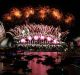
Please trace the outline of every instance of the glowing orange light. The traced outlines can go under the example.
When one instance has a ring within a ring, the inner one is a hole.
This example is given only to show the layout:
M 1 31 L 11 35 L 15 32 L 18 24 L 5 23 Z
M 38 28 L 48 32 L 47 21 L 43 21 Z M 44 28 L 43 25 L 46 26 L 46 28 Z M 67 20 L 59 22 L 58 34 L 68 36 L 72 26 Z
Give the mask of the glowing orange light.
M 47 8 L 43 7 L 45 8 L 41 8 L 39 12 L 39 16 L 42 20 L 43 19 L 45 18 L 48 11 Z
M 30 15 L 30 13 L 29 12 L 25 12 L 25 14 L 24 14 L 27 19 Z
M 41 14 L 45 14 L 46 12 L 44 8 L 40 10 L 39 13 Z
M 9 14 L 5 14 L 3 18 L 5 20 L 11 21 L 12 19 L 11 15 Z
M 43 19 L 47 16 L 43 14 L 44 15 L 40 15 L 40 18 Z
M 65 21 L 65 23 L 70 24 L 73 22 L 74 18 L 74 16 L 72 15 L 67 15 Z
M 25 19 L 30 17 L 35 14 L 36 17 L 36 14 L 37 14 L 38 18 L 41 20 L 45 20 L 47 16 L 47 15 L 51 15 L 54 19 L 55 20 L 60 21 L 65 20 L 63 21 L 67 24 L 71 24 L 73 22 L 74 18 L 74 16 L 69 14 L 64 18 L 63 19 L 63 14 L 64 13 L 60 12 L 60 10 L 53 8 L 50 9 L 49 7 L 40 7 L 36 9 L 35 9 L 32 7 L 25 7 L 27 8 L 23 8 L 21 11 L 17 8 L 13 8 L 8 14 L 5 14 L 4 18 L 3 16 L 4 20 L 10 20 L 8 21 L 18 19 L 19 18 L 20 20 L 22 16 L 22 19 Z M 38 12 L 38 13 L 34 13 L 37 12 Z
M 34 10 L 35 9 L 31 8 L 30 7 L 29 12 L 32 16 L 34 14 Z
M 27 18 L 32 15 L 34 15 L 34 9 L 32 8 L 24 8 L 24 16 Z
M 59 10 L 54 8 L 52 11 L 52 15 L 55 19 L 60 20 L 61 20 L 62 16 L 62 14 Z
M 28 18 L 30 15 L 31 14 L 27 11 L 24 12 L 24 17 Z
M 16 8 L 12 9 L 11 14 L 11 15 L 16 17 L 19 18 L 21 17 L 21 13 L 19 9 Z

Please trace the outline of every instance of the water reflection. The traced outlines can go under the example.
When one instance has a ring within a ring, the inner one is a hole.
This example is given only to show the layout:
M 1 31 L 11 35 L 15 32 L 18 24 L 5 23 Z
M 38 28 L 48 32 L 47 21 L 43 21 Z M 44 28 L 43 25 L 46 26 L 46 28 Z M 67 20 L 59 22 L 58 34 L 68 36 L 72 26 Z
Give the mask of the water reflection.
M 51 67 L 52 69 L 54 64 L 59 64 L 61 61 L 61 53 L 60 52 L 56 53 L 58 52 L 26 52 L 26 51 L 22 53 L 21 54 L 23 54 L 25 55 L 21 57 L 22 60 L 27 61 L 28 61 L 28 65 L 27 65 L 29 69 L 33 70 L 31 72 L 30 71 L 28 75 L 48 75 L 47 72 L 47 70 L 51 69 Z M 19 55 L 20 53 L 19 51 L 18 53 Z

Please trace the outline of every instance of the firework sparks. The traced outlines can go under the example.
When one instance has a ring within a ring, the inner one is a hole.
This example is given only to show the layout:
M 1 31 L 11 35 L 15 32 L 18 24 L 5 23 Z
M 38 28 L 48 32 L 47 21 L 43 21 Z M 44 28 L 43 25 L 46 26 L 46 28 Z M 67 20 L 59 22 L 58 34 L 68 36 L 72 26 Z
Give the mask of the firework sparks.
M 44 19 L 49 11 L 49 9 L 45 7 L 44 8 L 40 8 L 39 13 L 41 19 Z
M 31 8 L 30 7 L 29 12 L 31 15 L 34 15 L 34 10 L 35 9 Z
M 9 14 L 5 14 L 3 18 L 3 19 L 7 21 L 11 21 L 12 20 L 12 16 Z
M 54 8 L 52 11 L 52 15 L 55 19 L 60 20 L 62 19 L 62 14 L 59 10 Z
M 23 12 L 25 13 L 23 15 L 27 18 L 31 16 L 32 15 L 34 15 L 34 9 L 32 8 L 24 8 Z
M 17 47 L 19 47 L 20 46 L 29 48 L 30 47 L 40 47 L 38 48 L 42 47 L 49 48 L 51 47 L 51 49 L 54 47 L 61 47 L 61 46 L 63 42 L 62 43 L 61 38 L 66 36 L 66 34 L 67 32 L 62 33 L 60 29 L 59 28 L 61 27 L 55 27 L 42 24 L 33 24 L 25 23 L 27 24 L 17 26 L 14 28 L 9 30 L 9 32 L 10 32 L 14 35 L 12 35 L 14 39 L 16 42 L 15 42 Z M 25 33 L 25 35 L 23 35 L 24 33 L 22 33 L 23 31 L 23 29 Z M 29 34 L 28 32 L 29 29 Z M 64 36 L 63 35 L 64 33 Z
M 35 24 L 23 24 L 25 25 L 17 26 L 13 29 L 10 29 L 10 32 L 14 33 L 16 37 L 17 36 L 23 35 L 22 34 L 23 29 L 25 32 L 25 37 L 27 35 L 31 35 L 29 34 L 34 35 L 35 35 L 39 33 L 41 36 L 46 35 L 50 35 L 51 37 L 54 36 L 58 37 L 58 38 L 67 36 L 65 35 L 68 34 L 67 31 L 63 32 L 62 33 L 60 27 L 55 28 L 55 27 L 41 24 L 40 26 L 40 24 L 36 25 L 37 24 L 33 25 Z M 42 36 L 42 38 L 43 38 L 43 37 Z
M 70 24 L 73 22 L 74 18 L 74 16 L 72 15 L 67 15 L 65 21 L 65 23 Z
M 35 16 L 37 17 L 35 18 L 38 18 L 43 21 L 44 20 L 48 17 L 46 16 L 50 16 L 51 15 L 52 16 L 51 20 L 53 17 L 54 20 L 62 22 L 64 21 L 66 24 L 71 24 L 73 22 L 74 18 L 74 16 L 70 14 L 66 15 L 67 16 L 63 15 L 63 14 L 59 9 L 53 8 L 50 9 L 49 7 L 44 7 L 34 8 L 30 7 L 26 7 L 20 10 L 17 8 L 13 8 L 7 15 L 6 13 L 4 17 L 3 15 L 3 19 L 7 21 L 12 21 L 13 20 L 14 22 L 15 18 L 13 17 L 19 18 L 23 20 L 27 18 L 28 19 L 32 19 L 28 17 Z M 37 12 L 38 12 L 38 13 L 37 14 Z M 63 18 L 64 17 L 66 18 Z
M 13 8 L 11 12 L 11 15 L 17 17 L 15 18 L 20 18 L 22 14 L 21 13 L 19 9 L 15 8 Z

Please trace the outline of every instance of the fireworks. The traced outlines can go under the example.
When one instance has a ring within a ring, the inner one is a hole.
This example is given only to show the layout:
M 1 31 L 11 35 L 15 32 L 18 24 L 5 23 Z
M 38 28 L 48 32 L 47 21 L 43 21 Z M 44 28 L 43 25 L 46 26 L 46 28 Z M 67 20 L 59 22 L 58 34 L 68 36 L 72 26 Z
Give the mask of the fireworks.
M 52 11 L 52 15 L 55 19 L 60 20 L 62 19 L 62 14 L 59 10 L 54 8 Z
M 3 19 L 7 21 L 11 21 L 12 20 L 12 16 L 9 14 L 5 14 L 3 18 Z
M 4 15 L 3 19 L 7 21 L 12 21 L 12 20 L 15 21 L 15 18 L 19 18 L 23 20 L 23 19 L 27 19 L 27 18 L 30 19 L 31 16 L 34 16 L 34 19 L 35 19 L 35 16 L 36 16 L 36 18 L 38 18 L 43 21 L 44 19 L 48 18 L 48 16 L 50 16 L 51 15 L 53 17 L 53 20 L 60 21 L 60 22 L 63 22 L 64 21 L 64 23 L 66 23 L 66 24 L 71 24 L 73 21 L 74 20 L 74 16 L 70 14 L 68 14 L 67 16 L 64 15 L 63 12 L 58 9 L 55 8 L 49 8 L 49 7 L 38 7 L 39 8 L 25 7 L 26 8 L 18 9 L 18 8 L 14 8 L 7 14 Z M 64 16 L 65 18 L 63 18 Z M 36 15 L 34 16 L 34 15 Z
M 10 13 L 11 13 L 11 15 L 17 18 L 20 18 L 21 16 L 22 15 L 20 10 L 16 8 L 13 8 Z
M 28 32 L 28 33 L 26 33 L 27 35 L 30 31 L 32 33 L 38 33 L 49 34 L 53 34 L 53 33 L 55 29 L 53 26 L 49 26 L 45 25 L 46 26 L 42 25 L 38 24 L 39 25 L 34 24 L 36 25 L 30 24 L 25 24 L 27 25 L 23 25 L 15 27 L 14 29 L 10 29 L 10 31 L 14 33 L 15 35 L 19 35 L 22 34 L 23 30 L 24 32 Z
M 65 23 L 70 24 L 73 22 L 74 18 L 74 16 L 72 15 L 67 15 L 65 19 Z
M 49 11 L 49 9 L 45 7 L 44 8 L 40 8 L 39 13 L 40 16 L 39 17 L 43 20 L 46 16 Z
M 31 16 L 32 15 L 34 15 L 34 10 L 35 9 L 31 8 L 27 7 L 29 8 L 24 8 L 23 11 L 24 14 L 23 15 L 27 18 Z
M 38 40 L 38 38 L 43 39 L 41 40 L 45 39 L 45 37 L 46 35 L 48 40 L 49 40 L 53 39 L 51 38 L 54 37 L 61 38 L 62 36 L 66 36 L 67 32 L 68 31 L 62 32 L 61 31 L 60 27 L 55 27 L 41 24 L 36 25 L 38 24 L 27 24 L 26 22 L 26 24 L 18 26 L 17 26 L 13 29 L 8 30 L 16 35 L 15 36 L 15 37 L 20 36 L 29 36 L 29 37 L 27 37 L 31 40 L 32 39 L 31 36 L 34 36 L 35 37 L 33 38 Z M 26 35 L 23 35 L 24 34 Z M 30 36 L 29 35 L 32 35 Z M 50 37 L 49 38 L 49 36 L 50 36 Z
M 54 47 L 58 49 L 59 48 L 63 46 L 61 45 L 65 42 L 62 42 L 61 38 L 62 40 L 62 37 L 66 37 L 67 32 L 61 32 L 61 31 L 60 27 L 48 26 L 49 25 L 39 24 L 31 24 L 26 22 L 26 24 L 21 25 L 17 26 L 14 28 L 9 30 L 7 33 L 10 33 L 12 36 L 14 40 L 15 46 L 17 47 L 21 47 L 19 46 L 26 48 L 24 47 L 28 48 L 32 48 L 30 47 L 35 48 L 46 48 L 47 49 L 48 48 L 52 50 L 53 48 Z

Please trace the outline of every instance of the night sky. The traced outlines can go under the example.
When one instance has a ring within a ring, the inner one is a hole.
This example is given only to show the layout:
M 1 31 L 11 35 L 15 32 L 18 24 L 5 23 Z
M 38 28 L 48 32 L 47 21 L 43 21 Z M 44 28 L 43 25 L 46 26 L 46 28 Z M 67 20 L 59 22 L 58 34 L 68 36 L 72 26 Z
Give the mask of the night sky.
M 69 28 L 70 30 L 69 38 L 67 39 L 71 40 L 73 38 L 80 36 L 80 22 L 79 24 L 80 20 L 79 22 L 80 18 L 80 4 L 79 0 L 0 0 L 0 20 L 3 21 L 2 19 L 2 15 L 6 13 L 13 7 L 21 8 L 27 6 L 31 6 L 35 7 L 42 6 L 48 6 L 57 8 L 61 9 L 63 13 L 71 13 L 75 16 L 75 20 L 74 25 Z M 5 29 L 7 27 L 9 27 L 5 25 Z

